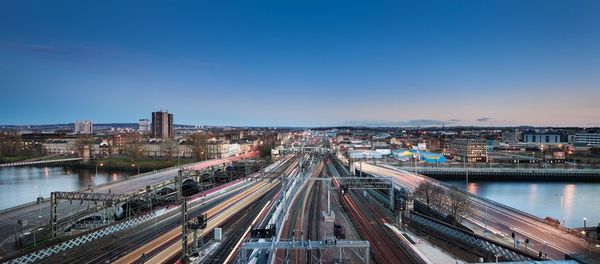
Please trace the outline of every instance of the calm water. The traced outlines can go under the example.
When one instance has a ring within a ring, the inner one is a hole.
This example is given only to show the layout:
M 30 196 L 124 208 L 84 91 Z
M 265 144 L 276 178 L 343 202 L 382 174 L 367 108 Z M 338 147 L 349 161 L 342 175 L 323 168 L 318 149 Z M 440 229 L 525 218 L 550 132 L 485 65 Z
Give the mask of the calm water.
M 596 226 L 600 221 L 600 183 L 566 183 L 544 182 L 540 183 L 526 182 L 470 182 L 467 188 L 465 181 L 446 181 L 468 191 L 532 214 L 542 218 L 549 216 L 557 219 L 561 219 L 561 193 L 563 196 L 563 212 L 565 224 L 570 227 L 583 227 L 583 217 L 587 218 L 587 226 Z
M 49 197 L 52 191 L 76 191 L 89 186 L 95 178 L 95 184 L 100 184 L 119 180 L 127 174 L 120 172 L 98 171 L 97 177 L 94 177 L 95 173 L 95 169 L 88 170 L 64 167 L 11 167 L 7 168 L 0 168 L 0 210 L 12 207 L 18 205 L 35 201 L 37 196 Z

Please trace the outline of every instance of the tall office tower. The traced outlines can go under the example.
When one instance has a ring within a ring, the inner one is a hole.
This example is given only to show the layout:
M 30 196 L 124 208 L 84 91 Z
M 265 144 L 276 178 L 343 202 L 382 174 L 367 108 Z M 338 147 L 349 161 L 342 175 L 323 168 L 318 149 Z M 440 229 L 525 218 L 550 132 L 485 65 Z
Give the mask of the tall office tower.
M 151 136 L 154 138 L 161 138 L 165 139 L 174 137 L 173 128 L 173 115 L 165 111 L 161 111 L 157 112 L 152 112 L 152 123 Z

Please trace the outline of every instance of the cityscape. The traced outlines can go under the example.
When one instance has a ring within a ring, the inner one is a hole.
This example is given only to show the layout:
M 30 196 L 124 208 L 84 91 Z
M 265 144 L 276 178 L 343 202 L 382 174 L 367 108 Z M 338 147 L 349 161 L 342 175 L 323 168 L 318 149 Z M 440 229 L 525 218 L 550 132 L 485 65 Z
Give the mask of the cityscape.
M 140 2 L 130 1 L 76 2 L 7 1 L 0 3 L 0 87 L 3 91 L 0 124 L 0 263 L 234 263 L 238 264 L 309 263 L 388 263 L 393 264 L 540 263 L 557 264 L 600 263 L 600 53 L 600 1 L 468 1 L 413 2 L 322 1 Z

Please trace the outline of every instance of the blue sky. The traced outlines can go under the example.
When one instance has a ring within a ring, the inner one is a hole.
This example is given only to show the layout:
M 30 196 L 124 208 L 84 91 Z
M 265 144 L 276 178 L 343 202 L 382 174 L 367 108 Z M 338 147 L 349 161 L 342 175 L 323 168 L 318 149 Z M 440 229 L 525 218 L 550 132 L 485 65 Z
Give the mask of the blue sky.
M 412 2 L 392 1 L 162 1 L 8 1 L 0 1 L 0 86 L 2 97 L 0 124 L 37 124 L 71 122 L 84 119 L 96 122 L 135 122 L 140 118 L 148 118 L 151 111 L 166 109 L 174 114 L 176 123 L 190 124 L 284 126 L 452 124 L 495 125 L 561 125 L 600 126 L 600 1 L 416 1 Z

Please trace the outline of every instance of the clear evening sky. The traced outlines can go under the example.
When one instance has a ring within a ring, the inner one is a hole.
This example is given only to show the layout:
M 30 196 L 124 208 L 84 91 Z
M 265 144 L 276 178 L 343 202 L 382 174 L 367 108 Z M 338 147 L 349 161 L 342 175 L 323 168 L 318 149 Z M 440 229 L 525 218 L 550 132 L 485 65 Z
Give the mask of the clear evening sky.
M 161 1 L 45 1 L 5 0 L 0 2 L 0 124 L 44 124 L 91 120 L 95 122 L 136 122 L 140 118 L 149 118 L 151 111 L 165 109 L 174 114 L 176 123 L 199 125 L 319 126 L 334 125 L 421 125 L 434 124 L 600 126 L 600 1 L 526 1 L 400 1 Z

